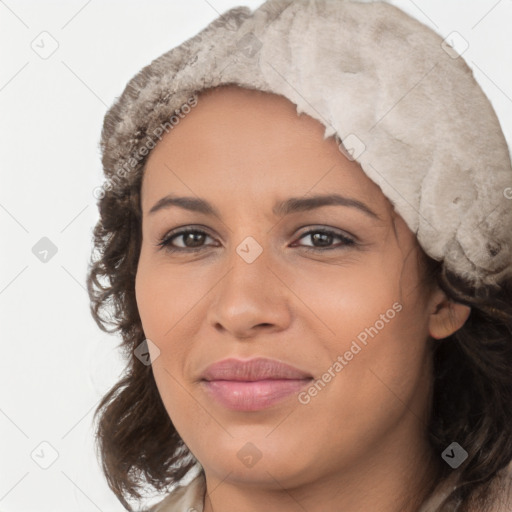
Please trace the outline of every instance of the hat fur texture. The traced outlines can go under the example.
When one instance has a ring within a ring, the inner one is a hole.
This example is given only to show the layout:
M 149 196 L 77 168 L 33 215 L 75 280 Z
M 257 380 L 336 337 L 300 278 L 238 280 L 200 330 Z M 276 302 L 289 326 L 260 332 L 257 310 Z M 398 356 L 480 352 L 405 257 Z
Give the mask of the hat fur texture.
M 200 90 L 228 83 L 281 95 L 296 105 L 298 114 L 307 113 L 325 126 L 324 138 L 335 136 L 346 156 L 358 162 L 367 176 L 378 185 L 430 257 L 444 261 L 444 267 L 473 286 L 495 285 L 512 274 L 512 170 L 509 149 L 494 110 L 465 61 L 443 42 L 442 37 L 398 8 L 384 2 L 309 0 L 269 0 L 253 11 L 246 7 L 233 8 L 215 20 L 194 37 L 156 59 L 134 76 L 105 116 L 101 144 L 105 174 L 112 181 L 121 176 L 125 187 L 143 167 L 148 152 L 169 129 L 169 118 Z

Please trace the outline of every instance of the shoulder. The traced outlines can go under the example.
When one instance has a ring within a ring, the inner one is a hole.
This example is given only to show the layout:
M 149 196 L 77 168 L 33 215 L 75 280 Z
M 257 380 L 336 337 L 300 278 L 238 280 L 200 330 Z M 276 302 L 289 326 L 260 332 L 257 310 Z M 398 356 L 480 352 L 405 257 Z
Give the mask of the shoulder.
M 499 473 L 499 474 L 493 481 L 492 486 L 492 490 L 495 500 L 493 503 L 493 508 L 491 508 L 490 512 L 510 512 L 512 509 L 512 462 Z
M 161 501 L 151 507 L 147 512 L 203 512 L 204 502 L 204 497 L 206 488 L 204 474 L 201 472 L 186 485 L 181 485 L 175 489 Z
M 492 505 L 487 512 L 512 512 L 512 462 L 507 466 L 492 480 L 491 487 L 491 494 L 493 497 Z M 455 488 L 456 478 L 450 478 L 439 486 L 438 488 L 421 507 L 419 512 L 437 512 L 439 506 L 444 498 Z M 476 505 L 469 504 L 468 512 L 481 512 Z

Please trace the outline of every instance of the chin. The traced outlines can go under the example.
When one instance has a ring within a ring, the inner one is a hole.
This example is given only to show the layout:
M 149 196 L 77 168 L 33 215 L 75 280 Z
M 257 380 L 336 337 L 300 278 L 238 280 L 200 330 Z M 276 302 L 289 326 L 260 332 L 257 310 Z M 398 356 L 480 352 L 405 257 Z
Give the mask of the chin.
M 200 462 L 206 471 L 216 475 L 221 480 L 226 479 L 235 482 L 253 485 L 263 485 L 270 488 L 281 489 L 283 485 L 293 487 L 302 483 L 307 479 L 311 478 L 311 470 L 316 459 L 315 454 L 308 455 L 302 451 L 300 459 L 297 458 L 297 442 L 291 442 L 289 447 L 279 436 L 271 440 L 263 438 L 259 440 L 247 435 L 243 440 L 229 437 L 224 443 L 220 444 L 209 443 L 209 446 L 216 446 L 215 453 L 202 454 L 204 462 Z M 264 435 L 268 435 L 269 430 L 267 428 Z

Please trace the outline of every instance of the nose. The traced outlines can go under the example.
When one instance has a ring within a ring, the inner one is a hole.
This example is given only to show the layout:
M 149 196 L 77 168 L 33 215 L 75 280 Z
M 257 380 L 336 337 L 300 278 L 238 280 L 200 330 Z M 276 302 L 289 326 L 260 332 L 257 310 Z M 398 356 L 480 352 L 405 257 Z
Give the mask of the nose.
M 290 300 L 293 294 L 286 283 L 287 279 L 282 265 L 278 265 L 270 253 L 265 250 L 251 263 L 234 250 L 232 254 L 226 260 L 226 270 L 218 283 L 212 290 L 212 301 L 208 310 L 207 319 L 210 325 L 218 331 L 238 339 L 247 339 L 256 337 L 260 332 L 271 333 L 287 329 L 291 321 Z

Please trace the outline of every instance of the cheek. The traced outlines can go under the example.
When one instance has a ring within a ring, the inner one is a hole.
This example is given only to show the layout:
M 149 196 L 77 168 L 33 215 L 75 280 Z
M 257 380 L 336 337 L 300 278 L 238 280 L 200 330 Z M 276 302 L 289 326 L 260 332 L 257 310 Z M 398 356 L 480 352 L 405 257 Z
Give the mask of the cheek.
M 317 417 L 325 419 L 327 429 L 332 424 L 332 436 L 337 437 L 336 429 L 341 426 L 355 432 L 373 428 L 380 428 L 403 411 L 403 403 L 413 400 L 419 381 L 423 378 L 427 355 L 426 345 L 427 325 L 424 306 L 418 295 L 415 269 L 400 266 L 382 261 L 376 261 L 361 268 L 340 269 L 329 273 L 316 272 L 314 279 L 302 274 L 296 285 L 297 295 L 301 296 L 316 315 L 307 315 L 312 318 L 316 317 L 318 349 L 329 356 L 322 360 L 318 386 L 304 397 L 319 412 Z M 333 403 L 340 406 L 340 417 L 333 408 Z
M 194 402 L 190 400 L 190 395 L 184 389 L 184 375 L 193 345 L 190 341 L 194 338 L 195 328 L 199 328 L 199 318 L 196 317 L 198 309 L 197 305 L 211 287 L 194 272 L 177 271 L 164 264 L 149 260 L 142 250 L 135 282 L 135 291 L 137 306 L 145 336 L 157 346 L 159 352 L 156 358 L 152 357 L 152 369 L 157 386 L 165 407 L 168 413 L 180 434 L 179 425 L 197 424 L 201 417 L 200 410 L 194 411 Z M 187 340 L 186 343 L 179 340 Z
M 325 339 L 328 347 L 337 352 L 349 349 L 350 341 L 357 338 L 364 342 L 366 329 L 371 328 L 376 322 L 379 331 L 386 327 L 396 317 L 401 306 L 400 290 L 398 285 L 399 273 L 392 265 L 383 263 L 377 258 L 367 258 L 364 263 L 358 262 L 341 265 L 319 265 L 312 269 L 303 268 L 300 272 L 287 276 L 290 287 L 300 302 L 296 302 L 296 309 L 300 311 L 299 316 L 303 317 L 311 326 L 315 326 L 319 341 Z
M 164 339 L 171 339 L 173 335 L 173 330 L 183 322 L 187 323 L 194 310 L 194 306 L 204 297 L 208 290 L 208 285 L 199 273 L 185 269 L 180 269 L 175 266 L 171 268 L 165 261 L 159 261 L 146 255 L 143 248 L 139 262 L 135 283 L 135 291 L 138 310 L 146 337 L 162 343 Z

